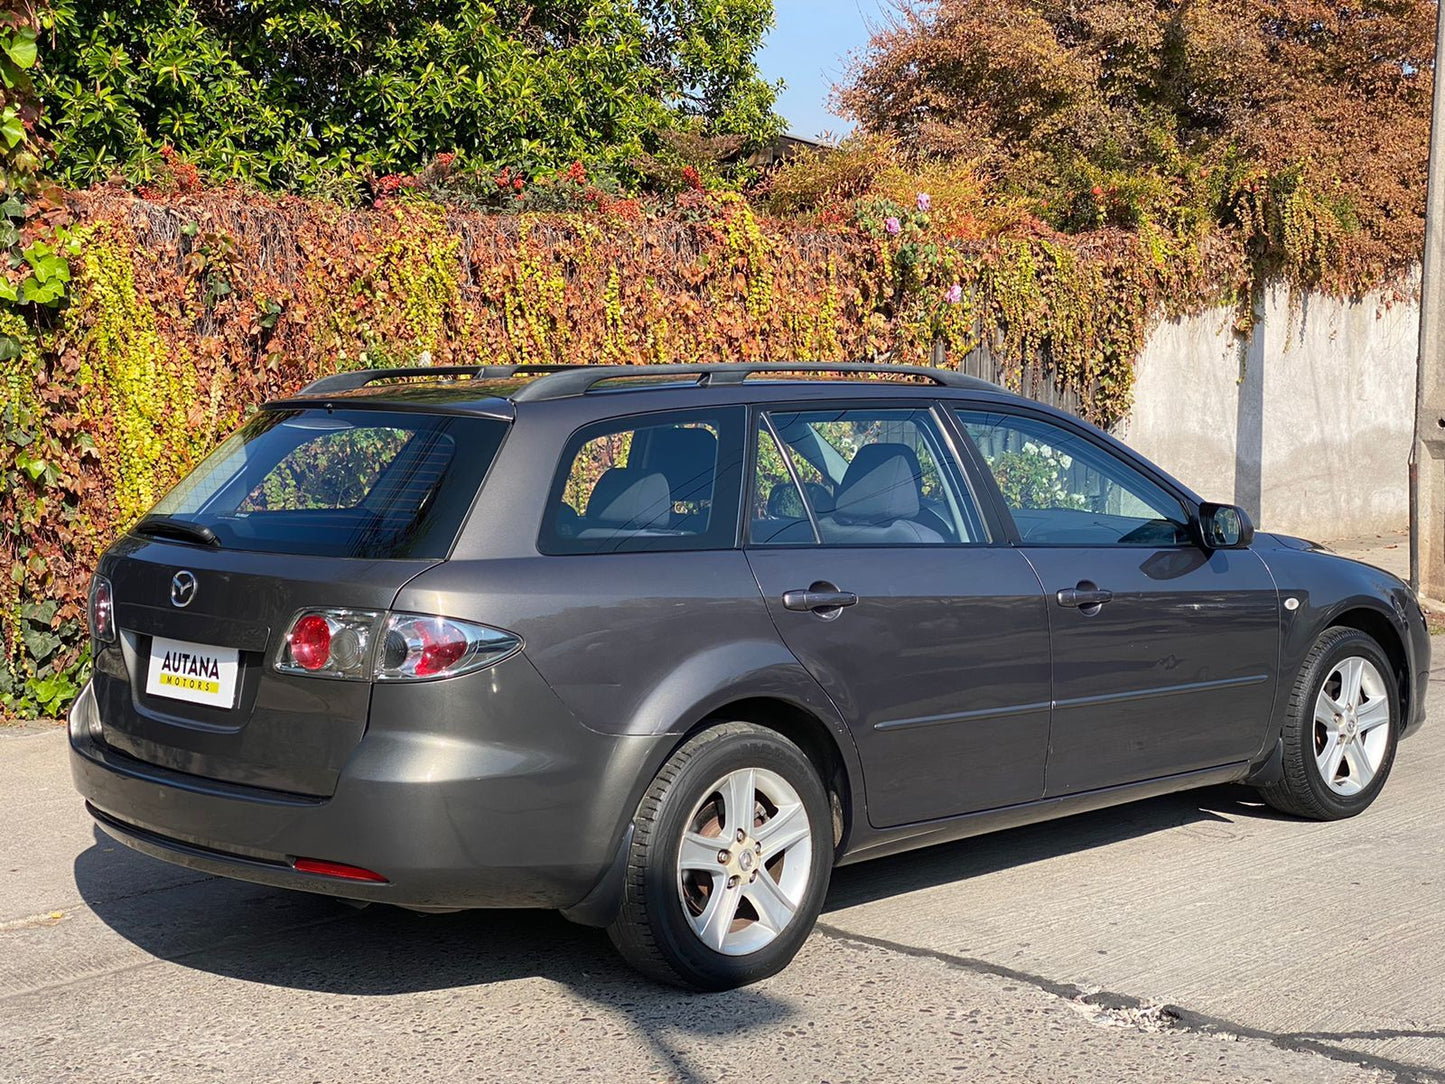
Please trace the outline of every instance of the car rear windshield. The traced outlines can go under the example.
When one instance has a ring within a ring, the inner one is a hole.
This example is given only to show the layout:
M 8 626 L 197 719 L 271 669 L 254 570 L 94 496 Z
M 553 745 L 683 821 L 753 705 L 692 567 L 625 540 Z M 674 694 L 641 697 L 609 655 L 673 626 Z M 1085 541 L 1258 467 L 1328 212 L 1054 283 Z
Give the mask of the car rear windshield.
M 507 422 L 484 418 L 373 410 L 263 410 L 215 450 L 153 509 L 151 514 L 211 529 L 223 548 L 276 553 L 377 559 L 445 557 L 507 430 Z

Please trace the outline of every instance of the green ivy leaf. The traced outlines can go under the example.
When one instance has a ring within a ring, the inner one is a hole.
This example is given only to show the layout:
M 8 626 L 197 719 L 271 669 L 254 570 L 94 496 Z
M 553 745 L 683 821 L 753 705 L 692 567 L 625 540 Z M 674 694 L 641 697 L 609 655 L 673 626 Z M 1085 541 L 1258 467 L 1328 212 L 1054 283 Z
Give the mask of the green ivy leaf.
M 47 465 L 44 460 L 31 454 L 27 451 L 21 451 L 16 458 L 16 464 L 33 482 L 37 481 L 44 475 Z
M 36 30 L 30 27 L 25 27 L 18 30 L 4 48 L 5 53 L 16 66 L 22 69 L 29 69 L 36 63 L 37 55 Z
M 37 702 L 42 713 L 49 716 L 58 715 L 78 690 L 78 686 L 73 676 L 67 672 L 51 674 L 39 679 L 33 679 L 27 683 L 27 691 Z
M 0 137 L 4 138 L 11 150 L 25 139 L 25 131 L 24 126 L 18 115 L 12 110 L 7 110 L 0 120 Z

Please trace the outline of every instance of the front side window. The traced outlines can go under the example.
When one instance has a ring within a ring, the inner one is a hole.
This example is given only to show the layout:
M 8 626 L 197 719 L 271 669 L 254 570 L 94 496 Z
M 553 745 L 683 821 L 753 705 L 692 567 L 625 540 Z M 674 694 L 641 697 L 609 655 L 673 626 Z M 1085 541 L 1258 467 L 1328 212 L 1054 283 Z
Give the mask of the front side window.
M 1180 501 L 1125 462 L 1080 435 L 1041 419 L 999 412 L 961 410 L 957 415 L 995 480 L 1024 544 L 1173 546 L 1191 543 L 1187 517 Z
M 972 501 L 945 466 L 948 457 L 935 421 L 928 410 L 881 408 L 770 413 L 758 432 L 750 518 L 750 542 L 760 545 L 936 545 L 981 542 L 985 536 Z
M 538 543 L 541 552 L 551 554 L 683 550 L 726 548 L 734 544 L 743 441 L 741 435 L 742 409 L 718 412 L 647 415 L 598 423 L 579 432 L 567 443 L 553 486 Z

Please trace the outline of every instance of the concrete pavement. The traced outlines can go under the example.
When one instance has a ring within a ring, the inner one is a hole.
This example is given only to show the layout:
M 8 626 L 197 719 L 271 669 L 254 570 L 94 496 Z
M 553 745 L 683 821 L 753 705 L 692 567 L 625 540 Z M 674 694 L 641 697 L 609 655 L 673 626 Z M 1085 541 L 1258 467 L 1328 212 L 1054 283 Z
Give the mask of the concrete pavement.
M 837 870 L 819 931 L 784 974 L 742 992 L 694 997 L 645 985 L 616 960 L 604 936 L 542 913 L 497 912 L 425 917 L 377 908 L 359 912 L 326 900 L 200 876 L 132 853 L 94 832 L 68 782 L 61 732 L 0 735 L 0 1082 L 516 1080 L 520 1079 L 846 1081 L 970 1079 L 1036 1081 L 1445 1081 L 1445 841 L 1440 828 L 1445 808 L 1445 670 L 1430 688 L 1431 724 L 1404 745 L 1386 793 L 1364 817 L 1325 826 L 1270 815 L 1243 788 L 1214 788 Z

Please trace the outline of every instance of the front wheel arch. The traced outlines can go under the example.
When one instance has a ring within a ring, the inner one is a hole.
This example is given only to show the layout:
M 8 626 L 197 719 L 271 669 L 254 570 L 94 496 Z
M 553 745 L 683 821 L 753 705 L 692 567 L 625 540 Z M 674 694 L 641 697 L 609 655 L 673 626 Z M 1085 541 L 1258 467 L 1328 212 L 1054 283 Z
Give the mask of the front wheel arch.
M 1394 672 L 1399 700 L 1399 707 L 1402 729 L 1410 717 L 1411 676 L 1403 638 L 1399 631 L 1387 615 L 1375 609 L 1360 607 L 1347 610 L 1331 618 L 1327 626 L 1341 626 L 1355 629 L 1369 636 L 1377 643 L 1388 659 Z

